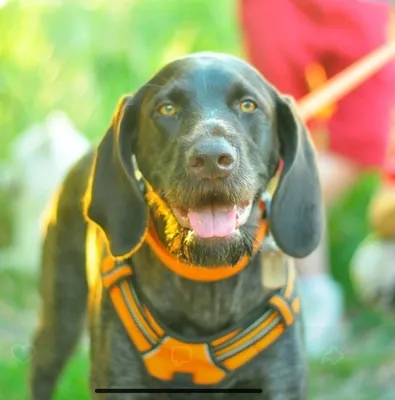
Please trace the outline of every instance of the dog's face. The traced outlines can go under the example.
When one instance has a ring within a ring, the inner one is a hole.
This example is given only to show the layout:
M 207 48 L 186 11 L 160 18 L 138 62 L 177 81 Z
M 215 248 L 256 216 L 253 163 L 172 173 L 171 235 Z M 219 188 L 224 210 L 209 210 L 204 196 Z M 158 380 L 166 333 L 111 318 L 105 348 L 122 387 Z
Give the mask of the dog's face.
M 166 66 L 133 96 L 124 98 L 116 112 L 111 128 L 99 147 L 88 198 L 87 216 L 101 226 L 109 239 L 111 250 L 115 256 L 125 255 L 140 242 L 147 224 L 147 208 L 135 180 L 130 156 L 135 155 L 140 170 L 155 195 L 147 198 L 152 206 L 158 207 L 167 224 L 166 233 L 169 246 L 189 261 L 199 265 L 210 266 L 236 263 L 245 251 L 251 250 L 253 241 L 248 221 L 253 204 L 264 190 L 277 169 L 281 156 L 284 161 L 284 169 L 273 204 L 271 229 L 280 247 L 293 256 L 304 255 L 312 250 L 319 241 L 321 204 L 320 192 L 313 152 L 306 131 L 289 103 L 248 64 L 235 57 L 209 53 L 204 53 L 183 58 Z M 289 231 L 298 227 L 299 231 L 293 239 Z M 302 240 L 298 236 L 303 232 L 308 233 Z
M 180 253 L 191 262 L 206 265 L 236 263 L 242 254 L 250 249 L 252 244 L 251 236 L 243 226 L 247 221 L 254 201 L 264 189 L 277 167 L 279 159 L 278 139 L 273 124 L 274 100 L 262 83 L 262 79 L 239 59 L 228 59 L 222 64 L 219 57 L 205 56 L 195 56 L 174 62 L 165 68 L 148 83 L 139 114 L 139 125 L 136 149 L 136 157 L 142 174 L 164 201 L 172 213 L 164 215 L 168 223 L 167 237 L 173 250 Z M 177 218 L 175 224 L 172 215 Z

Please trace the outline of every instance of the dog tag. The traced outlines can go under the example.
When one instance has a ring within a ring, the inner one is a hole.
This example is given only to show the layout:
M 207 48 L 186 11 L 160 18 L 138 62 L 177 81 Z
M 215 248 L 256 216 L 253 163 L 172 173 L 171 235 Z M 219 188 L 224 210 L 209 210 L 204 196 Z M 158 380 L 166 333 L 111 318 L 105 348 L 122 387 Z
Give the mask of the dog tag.
M 273 243 L 269 242 L 265 243 L 263 251 L 261 258 L 262 276 L 262 286 L 267 289 L 274 290 L 282 287 L 286 285 L 287 279 L 287 267 L 288 257 L 279 249 L 278 249 L 273 240 Z M 272 240 L 271 237 L 267 239 Z

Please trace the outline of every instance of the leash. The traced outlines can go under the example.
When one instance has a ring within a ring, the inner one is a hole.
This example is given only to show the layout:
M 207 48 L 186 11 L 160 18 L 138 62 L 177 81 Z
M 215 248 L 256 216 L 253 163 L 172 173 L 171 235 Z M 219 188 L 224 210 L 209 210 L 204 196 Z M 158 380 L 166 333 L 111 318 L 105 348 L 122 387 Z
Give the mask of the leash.
M 377 72 L 393 59 L 395 59 L 395 40 L 381 46 L 345 69 L 330 79 L 323 85 L 299 100 L 297 104 L 299 113 L 302 119 L 306 121 L 318 114 L 324 112 L 340 99 L 346 95 Z

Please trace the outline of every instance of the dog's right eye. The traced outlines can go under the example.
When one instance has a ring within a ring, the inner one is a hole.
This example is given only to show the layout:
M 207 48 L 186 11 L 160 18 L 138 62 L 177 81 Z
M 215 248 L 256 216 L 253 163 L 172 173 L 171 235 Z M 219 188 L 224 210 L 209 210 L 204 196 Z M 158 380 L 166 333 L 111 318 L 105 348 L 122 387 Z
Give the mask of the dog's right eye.
M 158 109 L 158 111 L 161 115 L 169 117 L 169 116 L 173 116 L 177 113 L 177 109 L 175 105 L 171 103 L 164 103 L 166 104 L 162 104 Z
M 257 109 L 257 105 L 254 101 L 249 99 L 246 99 L 242 101 L 239 106 L 241 111 L 244 113 L 251 113 Z

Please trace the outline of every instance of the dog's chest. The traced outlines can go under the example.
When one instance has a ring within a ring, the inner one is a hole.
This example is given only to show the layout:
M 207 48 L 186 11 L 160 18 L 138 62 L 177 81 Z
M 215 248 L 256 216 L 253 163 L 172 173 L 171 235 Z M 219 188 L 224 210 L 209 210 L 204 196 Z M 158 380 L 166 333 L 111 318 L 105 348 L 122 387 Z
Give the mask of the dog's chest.
M 162 266 L 154 256 L 143 249 L 136 258 L 135 263 L 136 274 L 141 291 L 164 322 L 171 328 L 184 335 L 192 335 L 211 334 L 228 327 L 244 318 L 255 308 L 263 303 L 269 292 L 262 284 L 262 258 L 259 254 L 253 261 L 251 265 L 235 277 L 222 281 L 210 283 L 201 283 L 184 279 L 171 273 Z

